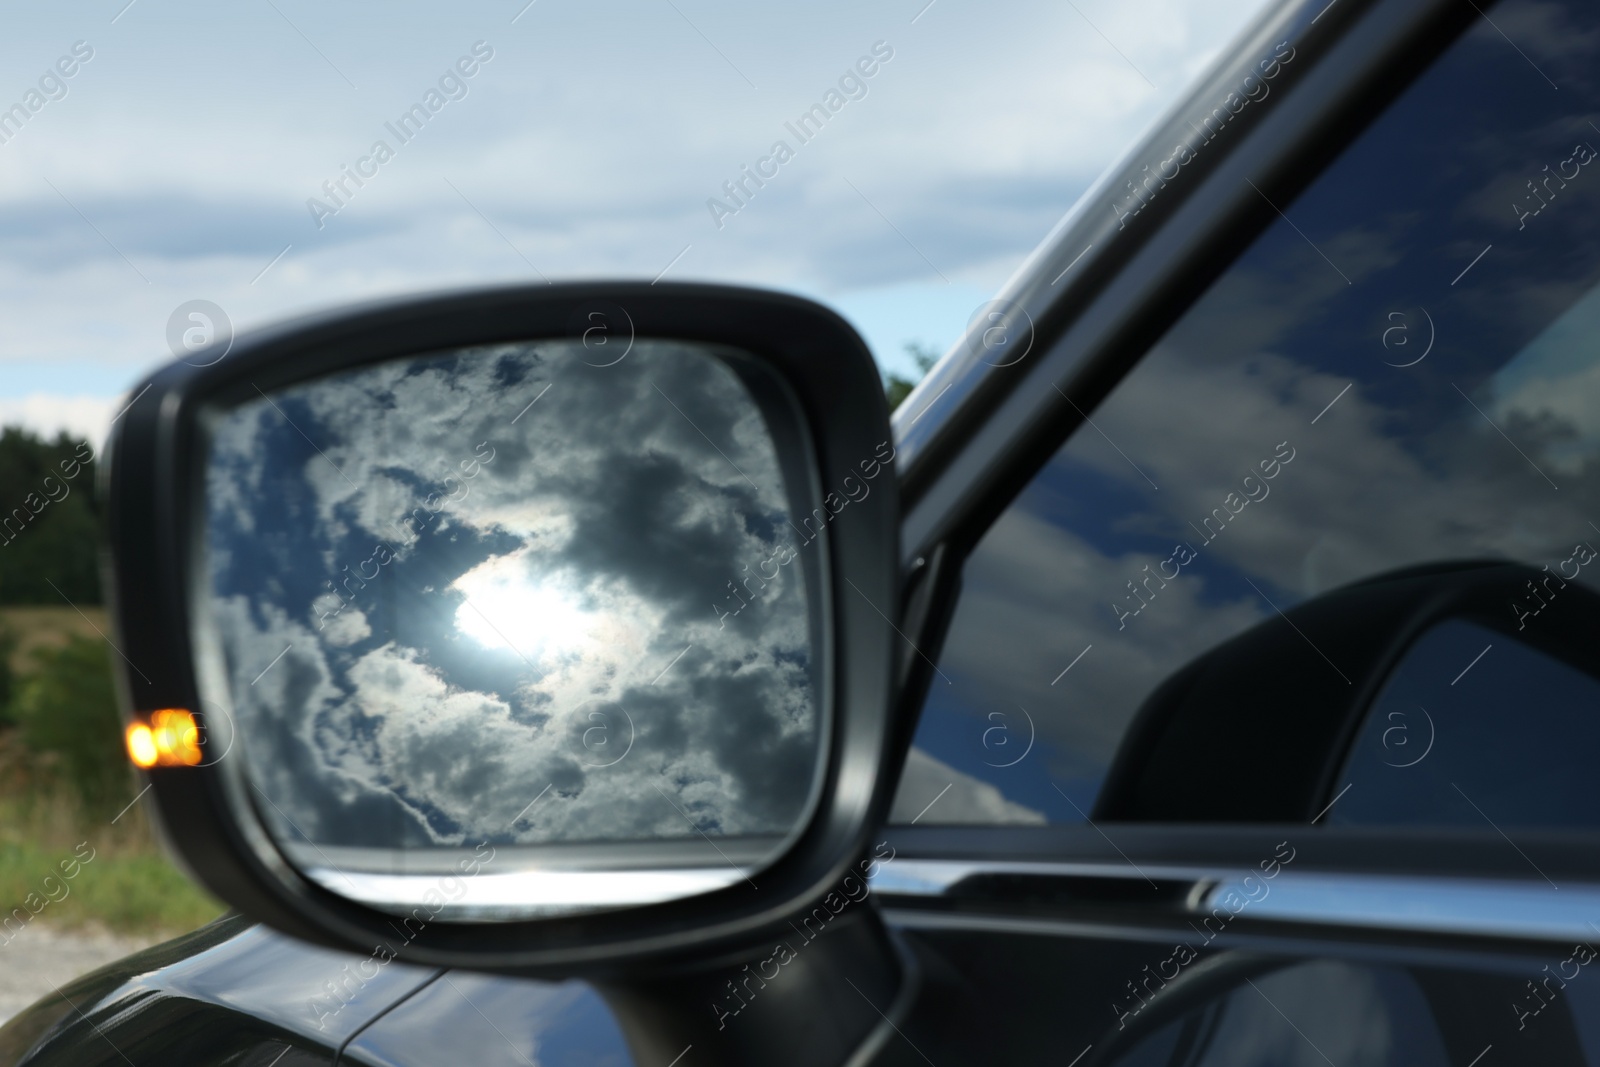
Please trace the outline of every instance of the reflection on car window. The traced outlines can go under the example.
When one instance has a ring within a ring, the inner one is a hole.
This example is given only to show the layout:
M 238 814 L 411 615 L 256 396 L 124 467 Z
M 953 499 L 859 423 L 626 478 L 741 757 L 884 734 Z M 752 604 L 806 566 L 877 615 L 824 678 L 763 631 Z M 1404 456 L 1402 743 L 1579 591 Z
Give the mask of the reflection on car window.
M 1329 823 L 1381 825 L 1424 824 L 1481 826 L 1489 810 L 1498 826 L 1600 826 L 1600 795 L 1594 788 L 1593 756 L 1600 751 L 1600 679 L 1503 633 L 1463 620 L 1452 620 L 1430 630 L 1413 645 L 1391 675 L 1362 725 L 1339 783 L 1352 786 L 1326 816 Z
M 1366 967 L 1331 961 L 1313 961 L 1281 969 L 1241 983 L 1156 1031 L 1117 1062 L 1120 1067 L 1310 1067 L 1329 1063 L 1385 1067 L 1445 1067 L 1451 1063 L 1425 994 L 1403 969 Z
M 1593 951 L 1582 945 L 1551 952 L 1552 963 L 1537 975 L 1383 966 L 1313 959 L 1250 976 L 1248 967 L 1209 995 L 1197 996 L 1194 1007 L 1167 1018 L 1109 1061 L 1120 1067 L 1326 1067 L 1443 1067 L 1450 1064 L 1489 1063 L 1483 1054 L 1491 1049 L 1498 1062 L 1556 1067 L 1589 1067 L 1600 1062 L 1600 994 L 1585 984 L 1581 960 L 1594 958 Z M 1548 978 L 1547 1000 L 1533 994 L 1541 979 L 1559 971 L 1570 979 Z M 1172 994 L 1162 989 L 1150 1000 L 1153 1007 Z M 1127 1040 L 1133 1033 L 1113 1031 L 1112 1041 Z
M 1131 717 L 1161 681 L 1221 642 L 1327 590 L 1394 568 L 1448 559 L 1508 559 L 1572 572 L 1567 581 L 1600 586 L 1600 561 L 1576 562 L 1571 546 L 1600 534 L 1600 355 L 1600 14 L 1588 3 L 1512 0 L 1476 24 L 1319 178 L 1244 253 L 1073 434 L 984 537 L 965 565 L 961 595 L 892 817 L 928 823 L 1077 822 L 1091 809 Z M 1334 665 L 1306 686 L 1346 686 Z

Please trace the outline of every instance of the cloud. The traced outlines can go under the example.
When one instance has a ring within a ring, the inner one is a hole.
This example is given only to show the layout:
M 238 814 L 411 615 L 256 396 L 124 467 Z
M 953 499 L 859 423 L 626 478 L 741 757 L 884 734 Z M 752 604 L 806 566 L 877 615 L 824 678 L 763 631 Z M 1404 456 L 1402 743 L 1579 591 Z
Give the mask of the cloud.
M 186 299 L 215 300 L 241 329 L 353 300 L 473 284 L 609 276 L 652 278 L 687 248 L 669 276 L 762 285 L 826 299 L 910 284 L 959 303 L 958 322 L 977 306 L 970 289 L 992 293 L 1096 176 L 1261 6 L 1258 0 L 1093 0 L 1073 9 L 1034 1 L 1001 10 L 940 4 L 923 15 L 831 2 L 794 13 L 711 0 L 684 11 L 638 0 L 495 15 L 402 2 L 381 19 L 296 5 L 238 12 L 181 0 L 159 17 L 133 10 L 111 27 L 39 7 L 8 22 L 8 46 L 23 70 L 43 69 L 75 38 L 89 37 L 97 56 L 72 80 L 70 92 L 1 149 L 0 321 L 6 360 L 61 367 L 49 391 L 117 393 L 143 368 L 166 360 L 166 316 Z M 714 228 L 705 204 L 880 39 L 895 53 L 854 101 L 724 230 Z M 388 131 L 384 128 L 479 38 L 495 50 L 462 100 L 452 102 L 318 230 L 305 203 Z M 888 355 L 924 330 L 889 339 Z M 933 343 L 955 340 L 942 326 Z
M 927 825 L 994 824 L 1041 825 L 1047 821 L 1042 813 L 1006 799 L 998 788 L 943 763 L 919 748 L 913 747 L 909 752 L 890 817 L 890 823 L 909 823 L 921 814 Z
M 50 438 L 63 431 L 88 440 L 97 448 L 104 442 L 116 409 L 115 400 L 96 396 L 67 396 L 44 393 L 31 393 L 20 398 L 0 399 L 0 425 L 21 425 Z
M 1600 290 L 1593 290 L 1565 311 L 1526 347 L 1519 357 L 1493 376 L 1488 386 L 1492 401 L 1488 408 L 1498 420 L 1563 428 L 1569 436 L 1563 436 L 1559 430 L 1549 436 L 1547 459 L 1553 469 L 1568 475 L 1581 475 L 1584 464 L 1600 450 L 1600 348 L 1595 341 L 1600 325 Z
M 1175 664 L 1204 651 L 1218 639 L 1244 630 L 1267 614 L 1266 606 L 1235 594 L 1224 594 L 1222 605 L 1202 574 L 1169 584 L 1143 614 L 1127 623 L 1133 634 L 1118 630 L 1111 604 L 1128 594 L 1124 584 L 1154 558 L 1132 551 L 1107 551 L 1027 510 L 1017 509 L 1004 516 L 986 536 L 983 551 L 969 562 L 961 607 L 948 632 L 940 662 L 982 728 L 991 725 L 983 716 L 992 709 L 1025 706 L 1036 712 L 1039 737 L 1053 754 L 1052 774 L 1063 777 L 1091 777 L 1105 767 L 1146 690 Z M 1095 645 L 1073 669 L 1068 685 L 1053 687 L 1048 683 L 1090 644 Z
M 1492 283 L 1507 305 L 1466 287 L 1431 305 L 1438 345 L 1426 360 L 1404 370 L 1387 365 L 1382 333 L 1404 313 L 1422 352 L 1427 322 L 1417 307 L 1404 309 L 1421 250 L 1439 247 L 1432 229 L 1453 223 L 1398 204 L 1381 218 L 1330 213 L 1316 186 L 1288 210 L 1353 276 L 1349 286 L 1287 224 L 1268 231 L 1093 412 L 1094 426 L 1066 443 L 987 533 L 964 569 L 962 600 L 944 645 L 939 667 L 950 679 L 926 709 L 917 743 L 1015 799 L 1055 811 L 1051 782 L 1076 782 L 1092 797 L 1134 714 L 1157 685 L 1196 657 L 1263 619 L 1331 589 L 1394 568 L 1451 559 L 1498 558 L 1553 565 L 1594 534 L 1591 517 L 1600 513 L 1600 434 L 1585 399 L 1597 396 L 1593 335 L 1598 299 L 1573 280 L 1562 250 L 1594 224 L 1574 189 L 1565 228 L 1534 229 L 1508 248 Z M 985 767 L 981 742 L 991 714 L 1021 707 L 1038 726 L 1037 772 Z M 1417 188 L 1414 197 L 1472 212 L 1470 192 L 1520 150 L 1502 147 L 1476 171 L 1443 175 L 1448 188 Z M 1325 196 L 1349 198 L 1355 177 L 1335 171 Z M 1196 554 L 1173 578 L 1171 561 L 1179 544 Z M 1266 479 L 1260 463 L 1293 455 Z M 1345 685 L 1333 670 L 1307 684 Z
M 247 740 L 256 782 L 273 803 L 285 839 L 347 845 L 457 844 L 784 835 L 798 822 L 812 791 L 820 732 L 802 560 L 744 577 L 791 538 L 784 487 L 763 420 L 728 369 L 684 345 L 640 340 L 617 367 L 591 367 L 579 343 L 510 345 L 397 362 L 319 380 L 240 407 L 219 422 L 208 476 L 211 571 L 231 701 Z
M 962 602 L 945 641 L 939 667 L 953 678 L 957 716 L 971 717 L 974 759 L 987 712 L 1023 706 L 1033 712 L 1052 775 L 1096 780 L 1103 773 L 1139 705 L 1159 683 L 1190 660 L 1274 613 L 1247 578 L 1282 608 L 1379 571 L 1444 559 L 1493 557 L 1555 562 L 1586 536 L 1583 514 L 1600 512 L 1592 483 L 1576 479 L 1558 495 L 1466 403 L 1435 425 L 1423 427 L 1355 387 L 1314 429 L 1309 420 L 1346 382 L 1278 356 L 1259 355 L 1219 368 L 1180 344 L 1160 346 L 1095 415 L 1096 422 L 1161 488 L 1153 491 L 1124 455 L 1094 432 L 1074 439 L 991 529 L 965 569 Z M 1196 527 L 1234 491 L 1243 497 L 1241 478 L 1285 440 L 1297 451 L 1269 482 L 1265 499 L 1244 506 L 1209 543 Z M 1542 464 L 1546 447 L 1566 447 L 1567 436 L 1514 422 L 1518 440 Z M 1198 557 L 1172 581 L 1143 583 L 1179 543 L 1194 547 Z M 1592 446 L 1569 461 L 1593 471 L 1600 448 Z M 1051 680 L 1091 643 L 1094 647 L 1057 686 Z M 967 768 L 998 784 L 1016 780 L 976 769 Z

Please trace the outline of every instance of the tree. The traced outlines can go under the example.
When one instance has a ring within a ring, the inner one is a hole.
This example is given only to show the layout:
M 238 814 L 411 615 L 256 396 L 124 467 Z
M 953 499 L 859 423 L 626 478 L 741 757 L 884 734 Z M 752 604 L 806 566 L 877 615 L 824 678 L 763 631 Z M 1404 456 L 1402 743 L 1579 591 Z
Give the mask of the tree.
M 920 373 L 916 381 L 891 373 L 885 377 L 885 392 L 891 412 L 897 408 L 914 388 L 918 381 L 929 372 L 938 360 L 940 354 L 930 345 L 925 345 L 914 341 L 905 343 L 904 348 L 911 356 Z
M 49 442 L 22 428 L 6 427 L 0 434 L 0 604 L 61 604 L 64 598 L 75 604 L 98 604 L 101 598 L 98 572 L 99 518 L 94 498 L 96 454 L 88 442 L 62 433 Z

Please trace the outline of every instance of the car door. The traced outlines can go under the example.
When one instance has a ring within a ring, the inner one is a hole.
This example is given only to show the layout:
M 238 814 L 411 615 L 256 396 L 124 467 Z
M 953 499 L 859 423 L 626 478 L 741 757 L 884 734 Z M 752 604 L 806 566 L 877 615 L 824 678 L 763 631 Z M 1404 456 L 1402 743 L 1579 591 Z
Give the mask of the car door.
M 887 914 L 921 964 L 923 994 L 902 1023 L 892 1062 L 1543 1064 L 1600 1062 L 1600 984 L 1589 971 L 1600 926 L 1593 773 L 1600 688 L 1600 566 L 1600 172 L 1591 168 L 1600 142 L 1600 19 L 1590 4 L 1508 0 L 1495 5 L 1302 3 L 1270 12 L 1208 81 L 1078 207 L 995 308 L 994 334 L 976 335 L 908 400 L 899 417 L 906 489 L 912 734 L 887 835 L 897 854 L 878 882 Z

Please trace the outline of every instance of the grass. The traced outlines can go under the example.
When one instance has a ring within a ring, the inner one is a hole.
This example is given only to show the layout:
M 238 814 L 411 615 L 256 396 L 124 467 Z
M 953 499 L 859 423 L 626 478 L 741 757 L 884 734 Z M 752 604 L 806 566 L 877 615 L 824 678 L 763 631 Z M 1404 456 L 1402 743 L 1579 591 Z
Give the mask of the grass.
M 56 928 L 94 928 L 158 939 L 183 933 L 215 919 L 225 908 L 172 866 L 157 842 L 140 803 L 121 811 L 90 809 L 67 781 L 57 753 L 36 753 L 23 745 L 16 727 L 0 728 L 0 922 L 10 921 L 0 932 L 0 941 L 23 925 L 44 924 Z M 97 637 L 96 628 L 107 634 L 103 609 L 85 608 L 88 620 L 66 607 L 7 607 L 0 610 L 0 624 L 21 639 L 11 661 L 20 674 L 36 661 L 35 651 L 61 648 L 73 636 Z M 129 768 L 127 798 L 136 791 Z
M 8 939 L 22 926 L 37 922 L 56 929 L 93 927 L 160 940 L 199 927 L 222 913 L 223 907 L 195 887 L 162 856 L 155 853 L 114 853 L 88 846 L 76 855 L 91 857 L 87 863 L 78 863 L 73 850 L 48 849 L 31 842 L 0 842 L 0 899 L 11 903 L 0 938 Z M 77 872 L 74 878 L 62 877 L 63 872 Z
M 11 656 L 11 669 L 18 674 L 25 673 L 31 665 L 35 651 L 46 648 L 59 648 L 72 636 L 97 637 L 110 635 L 110 626 L 105 607 L 90 605 L 75 608 L 66 604 L 55 606 L 11 605 L 0 607 L 0 626 L 17 636 L 18 642 Z
M 15 792 L 0 797 L 0 906 L 10 920 L 4 931 L 13 935 L 23 919 L 57 928 L 95 927 L 158 939 L 177 935 L 207 923 L 222 913 L 225 907 L 194 884 L 171 864 L 159 847 L 141 808 L 135 805 L 113 823 L 86 817 L 74 796 L 60 791 L 36 793 Z M 0 762 L 10 747 L 0 738 Z

